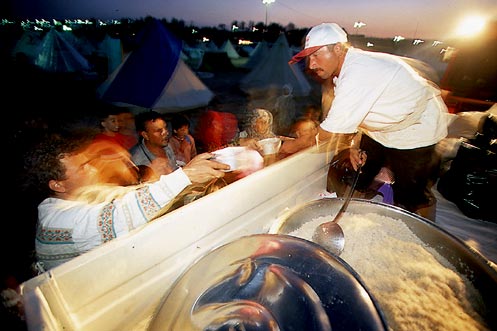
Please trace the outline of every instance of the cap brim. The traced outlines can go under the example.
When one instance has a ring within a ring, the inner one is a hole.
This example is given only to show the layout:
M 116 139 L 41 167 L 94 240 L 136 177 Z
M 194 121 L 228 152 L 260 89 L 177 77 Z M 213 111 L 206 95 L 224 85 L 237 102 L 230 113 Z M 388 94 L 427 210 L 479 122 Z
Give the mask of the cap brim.
M 300 61 L 306 57 L 310 55 L 318 50 L 324 46 L 313 46 L 315 47 L 310 47 L 303 50 L 293 56 L 289 62 L 289 64 L 294 64 Z

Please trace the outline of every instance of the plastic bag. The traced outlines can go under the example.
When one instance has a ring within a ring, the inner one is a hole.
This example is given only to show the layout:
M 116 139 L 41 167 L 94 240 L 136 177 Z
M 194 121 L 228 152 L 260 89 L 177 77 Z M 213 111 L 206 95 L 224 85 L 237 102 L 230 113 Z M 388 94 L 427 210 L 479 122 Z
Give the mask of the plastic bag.
M 486 221 L 497 222 L 497 212 L 495 208 L 495 191 L 497 187 L 497 155 L 493 152 L 473 145 L 469 143 L 463 142 L 459 148 L 456 156 L 452 162 L 448 171 L 440 177 L 437 188 L 440 193 L 448 200 L 454 202 L 458 207 L 466 216 L 477 219 L 481 219 Z

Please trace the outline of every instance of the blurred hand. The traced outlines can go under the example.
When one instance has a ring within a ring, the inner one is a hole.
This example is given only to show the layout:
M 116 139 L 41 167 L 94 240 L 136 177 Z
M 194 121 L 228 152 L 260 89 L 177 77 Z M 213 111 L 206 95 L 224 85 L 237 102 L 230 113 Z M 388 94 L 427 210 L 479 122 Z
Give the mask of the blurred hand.
M 366 152 L 355 148 L 349 148 L 342 151 L 334 157 L 330 165 L 336 169 L 348 170 L 352 170 L 357 171 L 359 163 L 361 166 L 365 164 L 367 157 Z
M 243 146 L 253 150 L 262 151 L 262 147 L 256 139 L 252 138 L 240 138 L 239 143 L 240 146 Z
M 98 176 L 98 182 L 102 184 L 115 184 L 123 186 L 134 185 L 139 182 L 138 169 L 131 160 L 131 157 L 128 151 L 124 148 L 116 143 L 108 141 L 94 141 L 83 151 L 89 160 L 88 164 L 95 168 Z
M 215 155 L 211 153 L 202 153 L 193 158 L 191 161 L 182 168 L 185 173 L 189 178 L 192 183 L 204 183 L 216 178 L 224 177 L 225 173 L 221 170 L 228 170 L 230 169 L 229 165 L 218 162 L 210 159 Z
M 366 162 L 367 156 L 366 152 L 359 149 L 354 148 L 350 148 L 350 160 L 351 164 L 355 171 L 357 171 L 359 165 L 363 166 Z

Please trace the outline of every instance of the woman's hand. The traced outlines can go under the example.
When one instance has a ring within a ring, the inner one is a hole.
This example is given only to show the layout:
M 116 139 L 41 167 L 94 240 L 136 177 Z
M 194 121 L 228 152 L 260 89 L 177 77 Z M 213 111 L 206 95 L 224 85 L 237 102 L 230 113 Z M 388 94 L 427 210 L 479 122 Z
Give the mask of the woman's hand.
M 192 183 L 204 183 L 216 178 L 224 177 L 225 173 L 221 170 L 228 170 L 230 169 L 229 165 L 213 160 L 214 154 L 210 153 L 202 153 L 193 158 L 193 159 L 182 168 L 185 173 L 189 178 Z

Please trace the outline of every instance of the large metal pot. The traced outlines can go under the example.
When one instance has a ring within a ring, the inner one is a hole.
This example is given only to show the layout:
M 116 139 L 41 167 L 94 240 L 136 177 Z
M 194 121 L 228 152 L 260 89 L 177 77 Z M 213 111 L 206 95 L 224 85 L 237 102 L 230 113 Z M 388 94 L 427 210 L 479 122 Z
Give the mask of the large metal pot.
M 171 290 L 166 296 L 149 327 L 150 331 L 174 330 L 205 331 L 237 330 L 268 331 L 285 330 L 328 331 L 352 330 L 375 331 L 388 330 L 384 317 L 375 300 L 370 295 L 357 274 L 345 263 L 314 243 L 292 236 L 268 234 L 258 234 L 239 238 L 210 252 L 194 264 L 176 281 Z
M 465 243 L 430 221 L 400 208 L 382 203 L 359 199 L 353 199 L 348 206 L 348 212 L 360 214 L 374 213 L 400 220 L 408 226 L 411 231 L 425 243 L 433 248 L 456 268 L 458 272 L 467 277 L 481 294 L 484 302 L 484 311 L 480 312 L 492 330 L 497 328 L 497 318 L 493 312 L 497 311 L 497 272 L 483 256 L 465 244 Z M 290 210 L 283 215 L 274 223 L 269 232 L 275 234 L 289 234 L 300 228 L 303 224 L 319 217 L 333 215 L 337 213 L 343 203 L 343 198 L 322 199 L 309 202 Z

